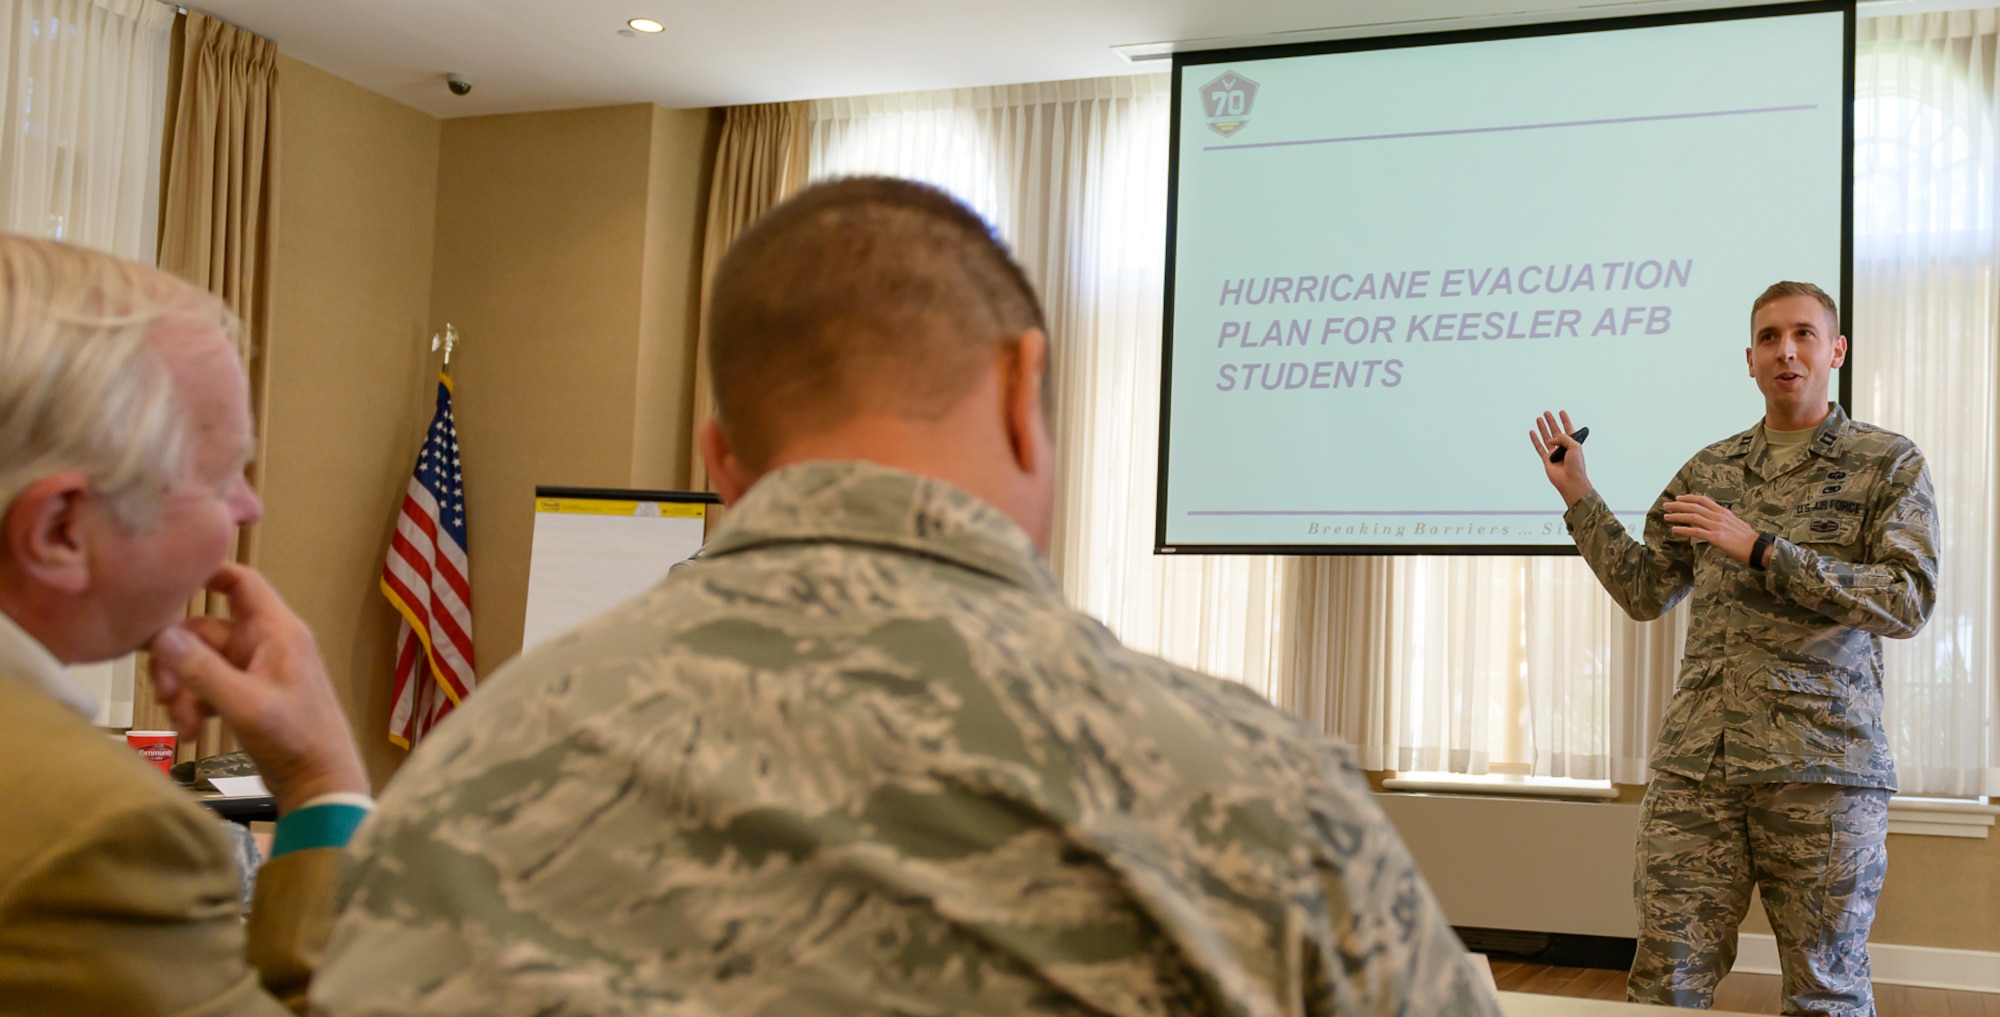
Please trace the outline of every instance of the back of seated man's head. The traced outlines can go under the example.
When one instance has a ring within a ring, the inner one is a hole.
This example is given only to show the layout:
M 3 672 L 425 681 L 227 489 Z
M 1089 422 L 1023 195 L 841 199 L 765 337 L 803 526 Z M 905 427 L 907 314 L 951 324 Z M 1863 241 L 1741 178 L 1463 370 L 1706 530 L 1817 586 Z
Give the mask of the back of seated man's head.
M 852 178 L 815 186 L 773 210 L 734 244 L 714 279 L 708 319 L 711 373 L 718 417 L 704 432 L 704 448 L 720 492 L 731 501 L 768 470 L 806 459 L 865 458 L 952 481 L 1006 510 L 1046 547 L 1053 466 L 1046 415 L 1048 341 L 1038 300 L 1026 278 L 980 217 L 935 187 L 888 178 Z
M 235 528 L 261 511 L 241 474 L 251 448 L 246 383 L 240 362 L 241 326 L 215 297 L 155 268 L 84 248 L 12 235 L 0 235 L 0 513 L 0 608 L 65 662 L 103 659 L 128 653 L 181 615 L 187 602 L 225 557 Z

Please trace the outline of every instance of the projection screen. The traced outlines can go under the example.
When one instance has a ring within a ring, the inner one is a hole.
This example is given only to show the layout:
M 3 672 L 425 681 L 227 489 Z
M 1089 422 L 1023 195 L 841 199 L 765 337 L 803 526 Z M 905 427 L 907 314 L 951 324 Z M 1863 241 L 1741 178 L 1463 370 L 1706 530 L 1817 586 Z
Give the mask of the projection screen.
M 1179 55 L 1175 61 L 1156 549 L 1164 553 L 1572 553 L 1561 509 L 1525 435 L 1541 410 L 1565 410 L 1590 432 L 1585 454 L 1594 485 L 1633 532 L 1672 474 L 1697 450 L 1756 423 L 1763 404 L 1745 363 L 1752 298 L 1775 280 L 1814 281 L 1847 307 L 1850 259 L 1853 5 L 1815 3 Z

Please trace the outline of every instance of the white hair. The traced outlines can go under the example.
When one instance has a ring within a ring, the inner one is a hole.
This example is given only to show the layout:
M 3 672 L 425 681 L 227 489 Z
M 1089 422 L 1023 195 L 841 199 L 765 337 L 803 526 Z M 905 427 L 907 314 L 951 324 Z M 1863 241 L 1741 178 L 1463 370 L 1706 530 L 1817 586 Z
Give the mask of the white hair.
M 14 235 L 0 234 L 0 509 L 10 505 L 33 482 L 61 471 L 81 471 L 123 525 L 143 530 L 156 519 L 166 491 L 189 470 L 188 428 L 172 377 L 148 337 L 156 324 L 172 316 L 210 316 L 241 349 L 241 327 L 223 304 L 210 295 L 158 269 L 96 251 Z

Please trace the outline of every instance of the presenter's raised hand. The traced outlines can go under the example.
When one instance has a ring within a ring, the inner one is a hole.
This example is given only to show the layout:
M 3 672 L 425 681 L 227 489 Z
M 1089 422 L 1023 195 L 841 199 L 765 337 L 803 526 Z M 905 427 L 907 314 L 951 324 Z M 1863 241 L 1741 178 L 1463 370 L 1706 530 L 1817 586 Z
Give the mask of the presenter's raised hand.
M 368 792 L 367 778 L 358 751 L 311 631 L 261 575 L 241 565 L 227 564 L 208 582 L 208 588 L 229 598 L 231 618 L 191 618 L 160 633 L 149 643 L 157 695 L 186 737 L 205 715 L 218 715 L 234 729 L 283 812 L 331 792 Z
M 1747 563 L 1759 537 L 1758 533 L 1729 509 L 1704 495 L 1690 494 L 1664 504 L 1665 520 L 1671 525 L 1673 534 L 1709 543 L 1739 562 Z
M 1530 432 L 1530 438 L 1549 480 L 1562 496 L 1566 507 L 1572 506 L 1593 490 L 1587 475 L 1581 443 L 1569 435 L 1575 430 L 1567 413 L 1563 411 L 1560 415 L 1545 411 L 1536 421 L 1536 429 Z M 1562 463 L 1550 462 L 1550 455 L 1557 448 L 1566 449 Z

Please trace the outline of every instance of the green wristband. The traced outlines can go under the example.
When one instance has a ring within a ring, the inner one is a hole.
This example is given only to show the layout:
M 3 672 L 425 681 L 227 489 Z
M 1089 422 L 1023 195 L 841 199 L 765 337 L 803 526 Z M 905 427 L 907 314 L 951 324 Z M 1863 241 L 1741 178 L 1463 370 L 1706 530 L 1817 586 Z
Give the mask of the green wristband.
M 280 818 L 273 839 L 271 858 L 276 858 L 295 851 L 323 848 L 343 848 L 349 843 L 358 827 L 371 811 L 359 806 L 341 803 L 326 803 L 301 808 Z

